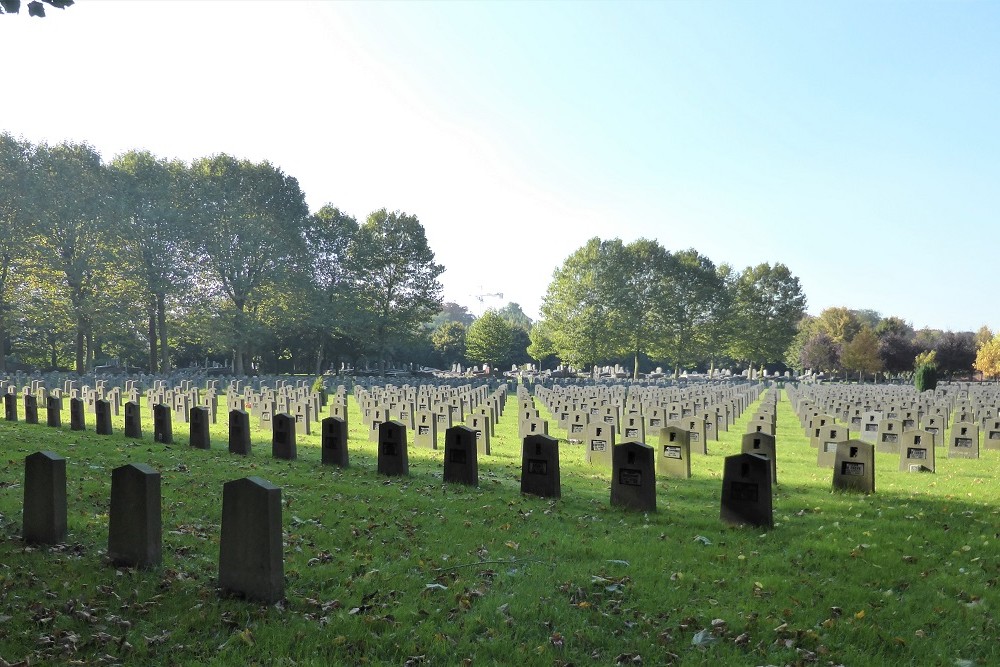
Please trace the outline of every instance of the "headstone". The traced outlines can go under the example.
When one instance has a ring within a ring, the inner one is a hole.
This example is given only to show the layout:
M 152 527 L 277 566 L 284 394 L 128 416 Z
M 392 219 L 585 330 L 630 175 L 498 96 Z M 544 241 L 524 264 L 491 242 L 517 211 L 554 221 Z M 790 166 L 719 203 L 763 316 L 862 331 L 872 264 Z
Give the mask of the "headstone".
M 286 413 L 275 413 L 272 419 L 272 457 L 278 459 L 295 460 L 297 456 L 295 417 Z
M 905 432 L 902 437 L 902 442 L 900 446 L 900 457 L 899 472 L 935 472 L 935 453 L 934 434 L 924 430 L 911 430 Z
M 113 432 L 110 403 L 106 400 L 102 399 L 95 400 L 95 432 L 99 435 L 112 435 Z
M 5 393 L 3 396 L 4 400 L 5 420 L 8 421 L 14 422 L 18 421 L 17 408 L 17 396 L 13 393 Z
M 38 424 L 37 397 L 33 394 L 25 392 L 23 396 L 25 417 L 24 418 L 25 423 L 30 424 Z
M 377 461 L 377 470 L 379 474 L 390 476 L 408 476 L 408 456 L 406 432 L 405 426 L 399 421 L 390 421 L 380 422 Z
M 281 489 L 258 477 L 249 477 L 224 483 L 218 583 L 223 592 L 271 604 L 281 601 L 284 596 L 281 505 Z
M 675 426 L 669 426 L 657 429 L 659 436 L 658 448 L 656 460 L 656 468 L 659 475 L 672 478 L 687 479 L 691 478 L 690 434 L 686 429 Z
M 414 443 L 415 447 L 437 449 L 437 421 L 436 414 L 430 411 L 422 410 L 417 412 L 415 416 Z
M 880 453 L 899 454 L 900 450 L 900 441 L 903 432 L 901 420 L 888 418 L 882 420 L 879 425 L 876 444 L 876 451 Z
M 776 465 L 776 444 L 774 436 L 763 432 L 748 433 L 743 436 L 741 446 L 741 452 L 747 454 L 753 454 L 767 458 L 770 462 L 772 484 L 777 484 Z
M 561 484 L 560 477 L 558 440 L 547 435 L 539 434 L 526 436 L 522 442 L 521 492 L 544 497 L 561 498 Z
M 229 411 L 229 444 L 228 449 L 231 454 L 246 455 L 251 455 L 251 446 L 249 413 L 241 409 L 235 409 Z
M 610 502 L 612 506 L 648 512 L 656 511 L 655 465 L 653 448 L 641 442 L 628 441 L 613 447 L 612 454 L 612 473 Z M 614 429 L 614 424 L 608 424 L 608 429 Z
M 124 412 L 125 436 L 129 438 L 142 439 L 141 416 L 141 410 L 139 404 L 133 401 L 129 401 L 125 403 Z
M 720 519 L 728 524 L 773 527 L 771 464 L 766 458 L 751 453 L 725 457 Z
M 190 407 L 189 414 L 190 425 L 189 438 L 189 446 L 201 449 L 210 449 L 210 425 L 209 408 L 201 406 Z
M 588 463 L 604 467 L 611 467 L 613 463 L 612 452 L 615 445 L 615 428 L 601 421 L 594 421 L 587 424 L 585 440 L 586 452 L 585 458 Z
M 949 459 L 952 458 L 960 458 L 979 459 L 979 425 L 971 422 L 956 422 L 951 429 L 951 436 L 947 455 Z
M 645 427 L 644 420 L 640 414 L 629 414 L 621 419 L 620 426 L 623 441 L 628 440 L 641 442 L 645 442 Z
M 467 416 L 466 425 L 477 433 L 476 437 L 478 445 L 479 453 L 485 455 L 490 455 L 491 451 L 490 436 L 491 438 L 490 417 L 482 413 L 471 413 Z
M 170 407 L 166 404 L 158 403 L 153 406 L 154 438 L 154 442 L 166 444 L 172 444 L 172 416 Z
M 459 425 L 451 428 L 445 432 L 444 452 L 444 469 L 443 478 L 445 482 L 457 483 L 472 486 L 478 486 L 478 444 L 477 432 L 468 427 Z
M 108 557 L 114 565 L 143 568 L 153 567 L 160 564 L 162 539 L 160 473 L 145 464 L 138 463 L 121 466 L 112 470 L 111 496 L 109 515 Z
M 853 490 L 871 494 L 875 492 L 875 467 L 874 444 L 860 440 L 851 440 L 839 443 L 834 464 L 833 485 L 833 490 Z
M 321 420 L 321 463 L 327 465 L 335 465 L 341 467 L 347 467 L 349 462 L 348 446 L 348 436 L 347 423 L 339 417 L 328 417 Z
M 85 430 L 85 407 L 84 402 L 82 399 L 74 397 L 70 399 L 70 430 L 77 431 Z
M 838 444 L 850 440 L 849 427 L 833 424 L 829 424 L 819 428 L 820 434 L 817 444 L 817 467 L 833 467 L 835 461 Z
M 23 524 L 22 535 L 25 542 L 29 544 L 59 544 L 66 538 L 67 525 L 66 460 L 57 454 L 47 451 L 40 451 L 27 456 L 25 460 L 25 470 L 23 504 Z
M 47 426 L 57 428 L 61 427 L 61 420 L 62 400 L 56 397 L 51 395 L 46 398 L 46 416 Z

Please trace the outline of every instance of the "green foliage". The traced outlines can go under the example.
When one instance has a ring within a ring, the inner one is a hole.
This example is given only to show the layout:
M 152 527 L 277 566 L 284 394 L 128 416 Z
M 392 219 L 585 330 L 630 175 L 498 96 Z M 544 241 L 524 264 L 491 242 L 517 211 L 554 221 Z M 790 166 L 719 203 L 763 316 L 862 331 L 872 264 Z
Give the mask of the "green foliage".
M 937 367 L 932 363 L 923 363 L 917 367 L 914 376 L 914 383 L 917 393 L 935 389 L 937 384 Z
M 734 329 L 729 351 L 732 357 L 755 364 L 780 361 L 796 334 L 796 326 L 803 316 L 806 303 L 798 278 L 792 275 L 786 266 L 780 263 L 773 266 L 766 264 L 746 268 L 736 280 L 733 305 Z
M 974 368 L 980 372 L 987 378 L 995 378 L 1000 377 L 1000 336 L 994 336 L 981 344 L 977 350 L 976 358 L 974 364 Z
M 466 326 L 460 321 L 447 321 L 434 329 L 431 338 L 434 349 L 440 356 L 445 366 L 449 367 L 464 360 L 466 339 Z
M 866 373 L 873 375 L 882 371 L 884 367 L 879 352 L 879 344 L 878 339 L 873 330 L 865 323 L 849 343 L 844 344 L 841 357 L 841 361 L 845 369 L 857 372 L 861 376 Z
M 534 324 L 529 333 L 529 339 L 530 343 L 526 349 L 526 351 L 530 357 L 538 362 L 540 371 L 542 363 L 545 359 L 557 353 L 557 351 L 547 330 L 548 324 L 545 319 Z
M 511 324 L 494 310 L 490 309 L 472 323 L 468 329 L 465 339 L 466 356 L 471 362 L 484 363 L 495 369 L 510 356 L 513 337 Z

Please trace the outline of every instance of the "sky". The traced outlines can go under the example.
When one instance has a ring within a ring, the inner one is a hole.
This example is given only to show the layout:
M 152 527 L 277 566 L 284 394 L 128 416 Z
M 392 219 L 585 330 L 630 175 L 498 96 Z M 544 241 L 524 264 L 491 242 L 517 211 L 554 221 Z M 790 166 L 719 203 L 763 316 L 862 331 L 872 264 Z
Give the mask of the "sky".
M 418 216 L 443 273 L 444 298 L 479 312 L 514 301 L 535 319 L 555 269 L 590 238 L 655 239 L 671 252 L 689 248 L 738 270 L 762 263 L 784 263 L 799 278 L 811 315 L 837 305 L 902 317 L 914 326 L 953 330 L 1000 329 L 1000 268 L 996 267 L 1000 204 L 1000 2 L 855 2 L 681 1 L 667 2 L 355 2 L 239 0 L 79 0 L 67 10 L 49 9 L 45 19 L 0 15 L 0 129 L 35 142 L 88 142 L 108 160 L 132 148 L 187 161 L 219 153 L 274 164 L 299 181 L 312 211 L 331 203 L 360 220 L 381 207 Z

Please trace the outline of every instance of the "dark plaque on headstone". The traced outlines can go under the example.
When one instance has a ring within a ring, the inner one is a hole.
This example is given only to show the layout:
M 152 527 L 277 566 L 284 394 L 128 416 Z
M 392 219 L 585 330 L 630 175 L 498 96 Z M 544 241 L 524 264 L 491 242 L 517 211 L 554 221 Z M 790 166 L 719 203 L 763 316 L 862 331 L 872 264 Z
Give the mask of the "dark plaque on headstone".
M 141 410 L 138 402 L 132 401 L 127 401 L 124 406 L 124 412 L 125 436 L 129 438 L 142 439 L 141 414 Z
M 43 451 L 34 453 L 26 457 L 23 502 L 23 527 L 22 534 L 24 541 L 30 544 L 58 544 L 66 538 L 67 525 L 66 460 L 54 452 Z
M 271 604 L 284 599 L 281 504 L 281 489 L 258 477 L 248 477 L 224 483 L 219 565 L 219 585 L 223 592 Z M 294 420 L 289 426 L 294 433 Z
M 656 459 L 657 472 L 660 476 L 682 479 L 687 479 L 691 478 L 690 434 L 686 429 L 676 426 L 669 426 L 656 429 L 659 433 L 658 449 Z
M 478 486 L 478 447 L 476 431 L 468 427 L 460 425 L 451 427 L 445 432 L 444 455 L 444 470 L 443 477 L 444 481 L 472 486 Z
M 168 444 L 172 444 L 172 412 L 170 407 L 165 404 L 154 404 L 153 409 L 154 433 L 154 442 Z
M 612 472 L 610 505 L 641 511 L 656 511 L 655 466 L 653 448 L 643 443 L 628 441 L 614 447 L 612 451 Z
M 95 432 L 99 435 L 112 435 L 113 431 L 111 416 L 111 407 L 109 401 L 102 399 L 95 400 Z
M 28 393 L 24 393 L 24 410 L 25 414 L 24 421 L 28 424 L 38 424 L 38 419 L 37 398 L 34 394 Z
M 61 399 L 51 395 L 46 398 L 46 412 L 47 426 L 57 428 L 61 427 L 61 417 L 62 403 Z
M 408 476 L 408 456 L 406 430 L 405 425 L 399 421 L 383 421 L 379 425 L 377 464 L 378 473 L 390 476 Z
M 322 464 L 347 467 L 349 463 L 347 422 L 338 417 L 327 417 L 321 421 L 321 460 Z
M 85 430 L 85 408 L 84 401 L 79 398 L 70 398 L 70 430 L 77 431 Z
M 853 490 L 871 494 L 875 492 L 875 467 L 874 444 L 860 440 L 850 440 L 838 444 L 834 466 L 833 483 L 833 490 Z
M 4 400 L 5 420 L 14 422 L 18 421 L 17 406 L 17 396 L 13 393 L 5 393 L 3 396 Z
M 248 412 L 238 409 L 234 409 L 229 412 L 229 452 L 233 454 L 246 455 L 251 455 L 250 420 L 250 416 Z
M 546 435 L 541 434 L 526 436 L 523 440 L 522 451 L 521 492 L 544 497 L 561 498 L 561 486 L 559 464 L 558 439 Z
M 770 461 L 772 484 L 777 484 L 776 473 L 776 449 L 775 436 L 761 432 L 755 433 L 748 433 L 743 436 L 741 447 L 742 453 L 748 453 L 763 456 Z
M 189 413 L 189 421 L 190 425 L 189 438 L 189 446 L 201 449 L 210 449 L 210 423 L 209 408 L 200 406 L 195 406 L 190 408 Z
M 727 523 L 735 525 L 745 525 L 773 527 L 771 476 L 771 463 L 767 458 L 753 454 L 740 454 L 725 458 L 720 518 Z
M 296 440 L 295 417 L 286 413 L 275 413 L 272 420 L 272 457 L 277 459 L 292 460 L 297 459 L 297 445 Z
M 112 471 L 111 497 L 109 517 L 108 557 L 115 566 L 146 568 L 157 566 L 161 561 L 161 508 L 160 473 L 145 464 L 138 463 L 121 466 Z

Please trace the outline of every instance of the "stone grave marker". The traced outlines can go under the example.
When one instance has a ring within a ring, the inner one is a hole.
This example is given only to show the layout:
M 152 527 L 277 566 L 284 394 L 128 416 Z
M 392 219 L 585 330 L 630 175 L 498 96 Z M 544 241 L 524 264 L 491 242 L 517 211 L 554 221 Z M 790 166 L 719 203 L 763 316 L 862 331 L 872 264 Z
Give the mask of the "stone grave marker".
M 30 424 L 38 424 L 38 418 L 37 397 L 33 394 L 26 391 L 23 395 L 25 417 L 24 418 L 25 423 Z
M 190 408 L 189 413 L 189 446 L 201 449 L 210 449 L 211 442 L 210 433 L 210 425 L 209 408 L 202 406 L 195 406 Z
M 379 426 L 379 434 L 377 464 L 377 473 L 389 476 L 408 476 L 408 456 L 407 441 L 405 425 L 399 421 L 382 421 Z
M 979 459 L 979 427 L 977 423 L 969 422 L 956 422 L 951 429 L 951 435 L 950 442 L 947 454 L 948 458 L 962 458 Z
M 904 432 L 901 440 L 899 472 L 935 472 L 935 454 L 934 435 L 929 432 L 917 429 Z
M 112 435 L 113 429 L 111 415 L 110 403 L 102 398 L 95 401 L 95 432 L 99 435 Z
M 142 462 L 118 467 L 112 471 L 111 493 L 109 517 L 108 557 L 115 566 L 146 568 L 158 566 L 161 561 L 162 529 L 161 524 L 161 474 Z
M 641 442 L 628 441 L 612 447 L 612 476 L 610 494 L 610 502 L 612 506 L 641 511 L 652 512 L 656 510 L 655 465 L 653 448 Z M 614 424 L 608 424 L 609 430 L 613 430 Z
M 832 486 L 834 490 L 852 490 L 870 494 L 875 493 L 875 448 L 872 443 L 861 440 L 850 440 L 839 443 L 835 459 Z
M 25 472 L 23 492 L 23 514 L 22 537 L 27 544 L 58 544 L 65 540 L 67 528 L 66 460 L 57 454 L 46 450 L 28 455 L 25 460 Z
M 85 409 L 84 402 L 82 399 L 74 397 L 70 399 L 70 430 L 77 431 L 85 430 Z
M 451 428 L 445 432 L 444 454 L 444 472 L 443 477 L 445 482 L 457 483 L 472 486 L 478 486 L 478 444 L 477 432 L 468 427 L 459 425 Z
M 937 447 L 947 446 L 944 437 L 945 433 L 944 420 L 942 416 L 935 414 L 926 415 L 919 421 L 920 425 L 920 429 L 932 434 L 934 438 L 934 445 Z
M 294 415 L 296 432 L 301 435 L 311 435 L 311 421 L 313 412 L 311 403 L 307 401 L 300 401 L 295 404 L 295 411 Z
M 771 471 L 771 462 L 764 457 L 753 454 L 739 454 L 725 458 L 720 517 L 723 522 L 734 525 L 745 525 L 773 527 L 772 486 L 770 477 Z
M 141 416 L 141 410 L 139 404 L 133 401 L 127 401 L 124 406 L 124 413 L 125 436 L 129 438 L 142 439 Z
M 466 425 L 477 433 L 477 438 L 479 453 L 485 455 L 490 455 L 491 451 L 490 434 L 491 436 L 490 421 L 490 417 L 482 413 L 469 413 L 466 420 Z
M 901 421 L 897 419 L 888 418 L 882 420 L 879 424 L 879 429 L 877 434 L 876 449 L 878 453 L 900 454 L 900 440 L 902 436 L 902 425 Z
M 691 469 L 689 432 L 685 429 L 675 426 L 669 426 L 658 429 L 659 434 L 657 465 L 657 473 L 662 476 L 683 479 L 689 479 L 691 475 Z
M 776 463 L 776 441 L 775 436 L 761 432 L 755 433 L 747 433 L 742 437 L 741 446 L 741 453 L 747 453 L 765 457 L 770 461 L 772 484 L 777 484 Z
M 8 421 L 14 422 L 18 421 L 17 404 L 17 396 L 13 393 L 5 393 L 3 396 L 4 400 L 5 420 Z
M 521 493 L 554 498 L 561 498 L 561 484 L 560 477 L 558 440 L 545 434 L 537 434 L 525 437 L 522 442 Z
M 249 477 L 224 483 L 218 583 L 223 592 L 271 604 L 284 599 L 283 555 L 282 550 L 281 489 L 258 477 Z
M 535 418 L 523 423 L 525 434 L 521 439 L 535 435 L 548 435 L 548 422 L 540 418 Z
M 47 426 L 55 428 L 61 427 L 61 418 L 62 402 L 60 398 L 51 395 L 46 398 L 46 420 Z
M 994 419 L 989 419 L 984 424 L 982 429 L 984 436 L 983 449 L 990 450 L 1000 450 L 1000 420 Z
M 154 442 L 158 442 L 164 444 L 172 444 L 172 418 L 171 409 L 167 404 L 158 403 L 153 406 L 153 416 L 154 428 L 153 436 Z
M 850 439 L 850 434 L 847 426 L 832 424 L 828 424 L 820 429 L 821 431 L 817 449 L 817 467 L 833 467 L 835 462 L 837 447 L 840 442 L 845 442 Z
M 249 413 L 241 409 L 234 409 L 229 411 L 229 432 L 228 449 L 231 454 L 247 455 L 251 455 L 250 418 Z
M 585 460 L 593 465 L 598 465 L 604 467 L 611 467 L 613 463 L 612 456 L 612 451 L 615 444 L 615 429 L 601 421 L 588 422 L 585 438 L 586 453 Z
M 321 463 L 325 465 L 333 465 L 341 467 L 347 467 L 349 462 L 348 444 L 348 432 L 346 422 L 338 417 L 327 417 L 321 421 Z
M 382 423 L 388 420 L 388 415 L 387 408 L 379 407 L 372 410 L 368 419 L 369 433 L 369 441 L 379 442 L 380 434 L 380 428 Z
M 859 427 L 860 437 L 863 441 L 874 443 L 878 441 L 878 435 L 879 425 L 883 418 L 881 412 L 868 411 L 862 413 Z
M 416 412 L 414 419 L 415 424 L 414 435 L 414 446 L 419 447 L 433 449 L 437 449 L 437 417 L 435 413 L 427 410 L 421 410 Z
M 293 416 L 286 413 L 275 413 L 272 420 L 272 458 L 294 461 L 297 457 L 297 450 L 295 420 Z
M 624 417 L 620 423 L 622 436 L 622 440 L 628 440 L 641 442 L 645 442 L 645 434 L 644 421 L 641 415 L 637 414 L 629 414 Z

